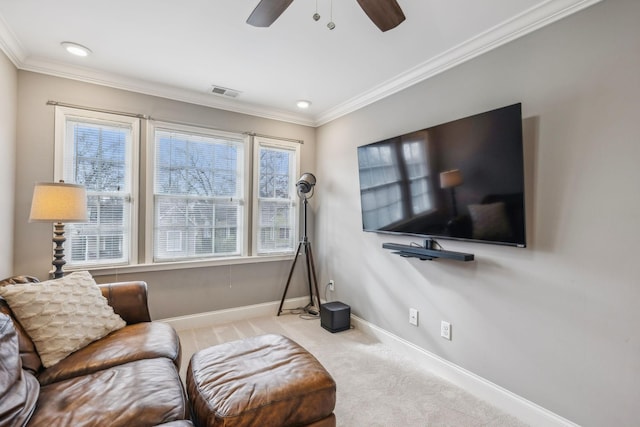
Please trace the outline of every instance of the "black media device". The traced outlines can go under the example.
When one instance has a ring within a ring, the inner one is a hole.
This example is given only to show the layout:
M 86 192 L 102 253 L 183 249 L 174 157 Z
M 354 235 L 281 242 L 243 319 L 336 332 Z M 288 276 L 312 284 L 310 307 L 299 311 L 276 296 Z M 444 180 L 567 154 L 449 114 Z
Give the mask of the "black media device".
M 432 239 L 449 239 L 525 247 L 525 196 L 522 121 L 521 104 L 515 104 L 358 147 L 358 157 L 363 231 L 416 236 L 429 238 L 422 249 L 433 252 Z
M 333 333 L 346 330 L 350 328 L 350 306 L 341 302 L 336 301 L 322 304 L 320 310 L 321 326 L 325 329 Z

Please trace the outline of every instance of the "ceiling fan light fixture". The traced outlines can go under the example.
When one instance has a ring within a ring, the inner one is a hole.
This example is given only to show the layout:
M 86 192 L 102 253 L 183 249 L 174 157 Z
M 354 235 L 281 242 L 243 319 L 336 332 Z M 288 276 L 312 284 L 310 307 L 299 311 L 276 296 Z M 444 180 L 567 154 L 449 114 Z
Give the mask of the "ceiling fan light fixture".
M 299 100 L 296 102 L 296 106 L 300 109 L 307 109 L 311 106 L 311 102 L 307 100 Z
M 61 47 L 62 45 L 66 51 L 73 55 L 81 57 L 85 57 L 89 56 L 92 52 L 90 49 L 77 43 L 65 41 L 61 43 Z
M 405 20 L 404 13 L 396 0 L 356 0 L 362 9 L 373 23 L 383 32 L 393 29 Z M 247 20 L 247 23 L 255 27 L 268 27 L 275 22 L 284 11 L 289 7 L 293 0 L 259 0 L 259 2 Z M 333 0 L 330 0 L 330 9 L 329 24 L 326 26 L 331 30 L 335 29 L 336 25 L 333 21 Z M 318 12 L 318 1 L 316 0 L 316 11 L 312 16 L 316 22 L 321 18 Z

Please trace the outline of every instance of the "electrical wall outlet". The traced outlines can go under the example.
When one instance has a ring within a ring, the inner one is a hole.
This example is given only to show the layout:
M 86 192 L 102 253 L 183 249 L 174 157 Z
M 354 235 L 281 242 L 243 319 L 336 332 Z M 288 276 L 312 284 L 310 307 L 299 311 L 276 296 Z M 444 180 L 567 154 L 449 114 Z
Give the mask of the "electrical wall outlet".
M 329 280 L 329 291 L 335 291 L 335 283 L 333 279 Z
M 409 323 L 413 325 L 418 326 L 418 310 L 414 308 L 410 308 L 409 311 Z
M 445 321 L 441 321 L 441 337 L 442 337 L 448 340 L 451 340 L 451 325 L 450 323 Z

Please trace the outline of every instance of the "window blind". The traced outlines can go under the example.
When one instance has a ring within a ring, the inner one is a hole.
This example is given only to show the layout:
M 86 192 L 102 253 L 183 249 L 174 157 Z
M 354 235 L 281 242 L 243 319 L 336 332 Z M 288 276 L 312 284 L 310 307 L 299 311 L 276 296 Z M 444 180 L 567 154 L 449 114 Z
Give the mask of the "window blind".
M 257 226 L 257 242 L 256 249 L 258 254 L 282 253 L 293 252 L 295 243 L 296 220 L 295 215 L 295 194 L 294 185 L 296 177 L 296 147 L 274 146 L 267 143 L 260 143 L 257 151 L 258 159 L 258 170 L 257 213 L 258 217 Z
M 244 141 L 239 134 L 236 138 L 175 131 L 170 129 L 155 129 L 154 202 L 154 261 L 167 261 L 183 259 L 238 255 L 242 253 L 244 194 Z
M 90 113 L 88 117 L 77 117 L 63 113 L 64 126 L 63 141 L 56 141 L 64 145 L 63 168 L 64 181 L 85 185 L 87 192 L 88 223 L 66 224 L 68 265 L 73 266 L 99 265 L 128 263 L 130 256 L 132 185 L 131 158 L 134 129 L 137 120 L 122 122 L 100 119 Z

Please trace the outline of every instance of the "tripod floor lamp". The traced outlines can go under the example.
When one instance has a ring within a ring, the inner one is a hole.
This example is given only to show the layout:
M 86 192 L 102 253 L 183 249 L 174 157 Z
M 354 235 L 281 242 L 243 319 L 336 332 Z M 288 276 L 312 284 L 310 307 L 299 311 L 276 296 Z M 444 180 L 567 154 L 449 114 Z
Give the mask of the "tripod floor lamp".
M 303 200 L 304 218 L 304 233 L 298 245 L 286 283 L 286 284 L 278 310 L 278 316 L 282 313 L 282 309 L 298 258 L 304 250 L 306 265 L 306 276 L 309 289 L 309 294 L 310 300 L 308 304 L 304 309 L 308 314 L 317 315 L 320 313 L 320 306 L 321 306 L 316 274 L 311 245 L 307 236 L 307 213 L 308 199 L 313 196 L 313 192 L 309 195 L 316 183 L 316 179 L 314 175 L 310 173 L 304 173 L 296 183 L 298 196 Z M 314 290 L 317 304 L 314 301 Z

